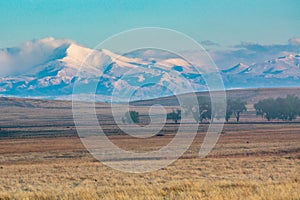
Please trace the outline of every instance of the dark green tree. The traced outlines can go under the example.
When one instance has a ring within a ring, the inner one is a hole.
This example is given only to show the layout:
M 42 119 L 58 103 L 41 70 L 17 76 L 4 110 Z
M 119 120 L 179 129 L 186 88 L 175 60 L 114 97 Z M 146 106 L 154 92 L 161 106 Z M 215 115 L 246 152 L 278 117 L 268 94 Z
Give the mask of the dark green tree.
M 190 111 L 192 111 L 193 117 L 197 123 L 202 122 L 204 121 L 202 120 L 207 120 L 211 119 L 211 102 L 209 97 L 201 96 L 199 96 L 198 99 L 198 105 L 194 106 L 194 108 Z
M 269 121 L 273 119 L 280 119 L 285 121 L 289 120 L 290 121 L 294 120 L 298 116 L 300 115 L 300 100 L 297 96 L 293 95 L 289 95 L 285 98 L 280 98 L 274 99 L 272 98 L 261 100 L 253 106 L 256 110 L 257 115 L 260 115 L 265 118 Z
M 245 101 L 243 101 L 239 99 L 235 100 L 228 100 L 227 103 L 227 110 L 225 118 L 227 122 L 232 114 L 233 115 L 234 115 L 236 119 L 237 124 L 238 123 L 240 119 L 240 114 L 245 111 L 247 111 L 246 104 L 248 103 Z
M 188 101 L 185 101 L 184 107 L 185 109 L 185 113 L 191 113 L 194 119 L 197 123 L 202 122 L 205 120 L 207 121 L 212 120 L 215 118 L 218 119 L 224 118 L 226 108 L 224 108 L 225 101 L 221 99 L 214 99 L 214 113 L 212 113 L 212 105 L 211 98 L 207 96 L 199 96 L 197 99 L 197 103 L 192 103 Z
M 296 119 L 297 115 L 298 117 L 300 113 L 300 102 L 299 98 L 294 95 L 288 95 L 283 101 L 281 98 L 281 101 L 285 102 L 282 104 L 284 105 L 280 107 L 284 109 L 284 120 L 288 120 L 291 121 L 295 119 Z M 278 103 L 280 103 L 279 101 Z
M 232 115 L 233 114 L 232 109 L 231 109 L 229 104 L 227 104 L 227 106 L 225 118 L 226 122 L 228 122 Z
M 130 124 L 135 123 L 139 123 L 139 112 L 135 111 L 128 111 L 128 113 L 127 111 L 122 119 L 123 123 L 128 123 Z
M 276 119 L 278 115 L 277 107 L 277 103 L 275 99 L 271 98 L 267 98 L 269 99 L 264 99 L 259 101 L 258 103 L 254 104 L 254 108 L 256 109 L 256 114 L 261 116 L 269 121 L 273 119 Z
M 178 120 L 182 119 L 181 118 L 181 110 L 177 109 L 176 112 L 174 109 L 172 112 L 167 114 L 167 120 L 173 120 L 176 125 L 178 122 Z

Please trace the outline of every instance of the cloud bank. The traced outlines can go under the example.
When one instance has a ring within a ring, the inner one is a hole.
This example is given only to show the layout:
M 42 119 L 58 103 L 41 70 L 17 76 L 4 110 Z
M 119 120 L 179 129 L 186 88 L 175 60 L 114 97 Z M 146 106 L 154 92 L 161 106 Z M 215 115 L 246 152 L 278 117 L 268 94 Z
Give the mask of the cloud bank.
M 293 38 L 289 39 L 289 44 L 294 45 L 300 45 L 300 38 Z
M 290 38 L 286 44 L 282 44 L 264 45 L 256 43 L 251 43 L 243 42 L 239 45 L 235 45 L 232 49 L 228 50 L 209 50 L 209 53 L 214 60 L 218 67 L 222 68 L 222 69 L 231 67 L 239 63 L 243 63 L 249 65 L 254 63 L 258 63 L 262 62 L 282 56 L 293 54 L 300 54 L 300 38 Z
M 71 40 L 65 39 L 55 39 L 51 37 L 38 40 L 34 40 L 26 42 L 17 47 L 9 48 L 4 49 L 0 50 L 0 76 L 4 77 L 10 75 L 20 75 L 33 67 L 41 64 L 49 60 L 55 51 L 55 49 L 64 45 L 68 45 L 75 42 Z

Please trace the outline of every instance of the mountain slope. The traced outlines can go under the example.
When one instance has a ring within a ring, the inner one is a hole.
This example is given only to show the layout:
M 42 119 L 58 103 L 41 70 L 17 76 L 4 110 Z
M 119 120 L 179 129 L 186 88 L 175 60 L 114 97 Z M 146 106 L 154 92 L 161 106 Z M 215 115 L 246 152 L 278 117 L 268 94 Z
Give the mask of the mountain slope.
M 201 74 L 190 64 L 184 60 L 169 53 L 163 53 L 147 52 L 148 57 L 143 56 L 137 52 L 129 53 L 122 56 L 104 49 L 100 50 L 94 50 L 83 47 L 70 40 L 59 40 L 52 38 L 46 38 L 44 39 L 31 41 L 23 44 L 18 47 L 4 49 L 0 51 L 0 94 L 6 96 L 33 97 L 57 99 L 70 98 L 73 91 L 73 86 L 75 82 L 83 88 L 82 94 L 90 94 L 89 88 L 93 85 L 97 85 L 96 91 L 98 100 L 109 101 L 113 92 L 122 93 L 125 89 L 136 90 L 135 95 L 132 100 L 154 98 L 181 93 L 206 90 L 206 86 Z M 300 86 L 300 55 L 288 55 L 260 63 L 256 63 L 250 66 L 240 63 L 228 69 L 221 71 L 226 89 L 237 88 L 272 87 L 281 87 Z
M 222 71 L 223 78 L 226 86 L 229 88 L 239 87 L 244 88 L 251 88 L 257 87 L 261 88 L 276 87 L 295 87 L 300 86 L 300 55 L 289 55 L 280 57 L 260 63 L 256 63 L 249 66 L 242 64 L 241 63 L 231 68 Z

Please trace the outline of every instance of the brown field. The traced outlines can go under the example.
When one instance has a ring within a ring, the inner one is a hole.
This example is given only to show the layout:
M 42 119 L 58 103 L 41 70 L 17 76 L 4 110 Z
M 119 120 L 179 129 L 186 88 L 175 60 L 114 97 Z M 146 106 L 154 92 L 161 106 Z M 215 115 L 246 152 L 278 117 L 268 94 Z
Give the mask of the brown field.
M 266 123 L 261 119 L 256 117 L 251 109 L 243 115 L 241 124 L 226 124 L 217 144 L 207 157 L 199 159 L 198 155 L 208 124 L 199 125 L 199 131 L 193 143 L 187 152 L 171 165 L 153 172 L 137 174 L 121 172 L 104 165 L 93 158 L 83 146 L 76 134 L 69 102 L 60 102 L 13 99 L 1 99 L 0 104 L 0 199 L 162 199 L 300 199 L 300 124 L 298 119 L 295 123 Z M 103 122 L 111 140 L 118 146 L 131 151 L 147 151 L 160 148 L 168 143 L 174 136 L 177 125 L 167 124 L 163 130 L 164 136 L 156 136 L 145 139 L 133 138 L 118 132 L 114 124 L 109 122 L 109 114 L 106 104 L 97 104 L 98 119 Z M 142 113 L 147 111 L 147 107 L 139 106 L 135 108 Z M 188 128 L 189 124 L 183 124 Z

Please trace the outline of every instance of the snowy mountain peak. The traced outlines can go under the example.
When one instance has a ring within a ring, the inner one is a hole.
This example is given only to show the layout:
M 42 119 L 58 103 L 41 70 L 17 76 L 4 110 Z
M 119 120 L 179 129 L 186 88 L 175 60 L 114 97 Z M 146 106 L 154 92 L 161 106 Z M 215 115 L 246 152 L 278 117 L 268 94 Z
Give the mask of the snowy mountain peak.
M 88 48 L 81 46 L 80 46 L 76 44 L 70 44 L 67 49 L 66 51 L 67 55 L 67 56 L 71 56 L 75 57 L 80 58 L 86 57 L 88 54 L 92 53 L 92 50 Z
M 237 74 L 242 72 L 248 69 L 249 66 L 242 63 L 238 63 L 238 64 L 228 69 L 221 71 L 224 73 Z
M 94 50 L 78 45 L 74 41 L 66 39 L 57 39 L 50 37 L 42 39 L 26 42 L 17 47 L 9 48 L 0 50 L 0 95 L 9 95 L 20 96 L 60 98 L 72 95 L 74 81 L 77 80 L 79 85 L 87 88 L 92 84 L 97 84 L 97 94 L 108 100 L 114 90 L 118 90 L 122 91 L 124 87 L 128 88 L 137 89 L 141 84 L 149 82 L 155 82 L 158 86 L 148 86 L 139 91 L 139 99 L 151 98 L 169 95 L 172 95 L 174 91 L 169 91 L 166 89 L 168 85 L 176 85 L 185 88 L 187 79 L 196 91 L 206 90 L 206 86 L 201 74 L 189 63 L 183 59 L 170 54 L 161 52 L 155 53 L 153 50 L 144 52 L 136 52 L 119 55 L 106 49 Z M 232 88 L 255 87 L 300 86 L 300 54 L 291 54 L 249 65 L 241 63 L 221 71 L 226 89 Z M 84 73 L 78 73 L 80 68 Z
M 249 66 L 244 65 L 242 68 L 241 65 L 237 65 L 227 70 L 222 71 L 225 82 L 229 82 L 231 86 L 239 87 L 243 85 L 247 85 L 249 87 L 280 87 L 287 86 L 291 87 L 291 86 L 295 87 L 300 85 L 300 55 L 286 55 L 260 63 L 256 63 Z M 244 69 L 245 70 L 239 70 Z
M 88 48 L 83 47 L 76 44 L 70 44 L 64 49 L 63 48 L 61 49 L 65 51 L 60 53 L 64 54 L 64 56 L 60 59 L 58 60 L 64 62 L 66 66 L 72 67 L 78 69 L 84 61 L 88 55 L 92 53 L 92 50 Z M 59 58 L 61 57 L 56 57 Z

